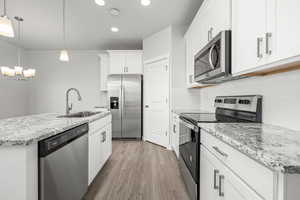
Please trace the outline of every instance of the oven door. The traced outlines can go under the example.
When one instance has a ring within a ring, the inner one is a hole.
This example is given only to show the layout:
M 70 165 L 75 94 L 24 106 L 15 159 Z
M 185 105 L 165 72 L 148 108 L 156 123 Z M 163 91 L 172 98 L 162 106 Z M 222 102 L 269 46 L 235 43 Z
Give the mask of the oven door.
M 180 156 L 184 162 L 191 175 L 196 183 L 200 182 L 199 181 L 199 169 L 198 171 L 199 165 L 199 154 L 200 144 L 199 137 L 200 139 L 199 127 L 195 126 L 188 122 L 182 119 L 180 121 L 180 127 L 179 148 Z

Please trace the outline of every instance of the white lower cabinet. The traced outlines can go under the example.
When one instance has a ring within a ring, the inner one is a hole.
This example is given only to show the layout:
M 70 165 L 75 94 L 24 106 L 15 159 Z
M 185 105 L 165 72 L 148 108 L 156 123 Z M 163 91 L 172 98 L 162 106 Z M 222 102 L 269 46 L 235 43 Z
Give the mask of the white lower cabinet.
M 108 117 L 98 120 L 90 124 L 89 137 L 89 181 L 88 179 L 89 184 L 92 182 L 98 173 L 102 168 L 110 156 L 112 152 L 112 138 L 111 129 L 112 131 L 111 125 L 112 127 L 111 120 L 111 115 L 108 116 Z
M 200 161 L 200 200 L 260 200 L 264 200 L 260 197 L 237 176 L 233 173 L 220 161 L 210 152 L 206 148 L 202 146 L 201 148 Z

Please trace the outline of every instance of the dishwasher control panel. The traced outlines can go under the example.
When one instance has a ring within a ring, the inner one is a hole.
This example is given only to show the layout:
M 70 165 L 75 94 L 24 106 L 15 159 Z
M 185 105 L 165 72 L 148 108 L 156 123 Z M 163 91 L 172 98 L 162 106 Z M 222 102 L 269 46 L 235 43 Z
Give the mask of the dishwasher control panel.
M 39 156 L 42 157 L 47 155 L 55 151 L 61 147 L 71 142 L 81 136 L 87 133 L 88 133 L 88 128 L 89 130 L 88 124 L 84 124 L 77 127 L 71 129 L 59 134 L 43 140 L 39 142 L 38 147 L 39 145 Z

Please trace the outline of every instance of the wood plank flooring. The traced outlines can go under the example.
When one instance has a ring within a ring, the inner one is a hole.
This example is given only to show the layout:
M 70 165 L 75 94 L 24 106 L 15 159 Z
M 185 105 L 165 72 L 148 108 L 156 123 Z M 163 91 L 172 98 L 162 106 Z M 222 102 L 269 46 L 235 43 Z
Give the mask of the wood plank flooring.
M 113 152 L 111 157 L 89 188 L 89 190 L 84 199 L 87 200 L 189 200 L 188 195 L 180 174 L 175 154 L 171 151 L 147 142 L 135 141 L 113 141 Z

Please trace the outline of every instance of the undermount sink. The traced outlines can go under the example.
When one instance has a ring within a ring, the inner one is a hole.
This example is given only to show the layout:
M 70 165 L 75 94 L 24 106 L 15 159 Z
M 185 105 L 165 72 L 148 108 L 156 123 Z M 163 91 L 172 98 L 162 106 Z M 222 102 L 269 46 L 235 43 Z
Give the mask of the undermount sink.
M 100 112 L 84 111 L 82 112 L 73 113 L 68 115 L 63 115 L 57 117 L 59 118 L 81 118 L 88 117 L 98 114 L 102 113 Z

